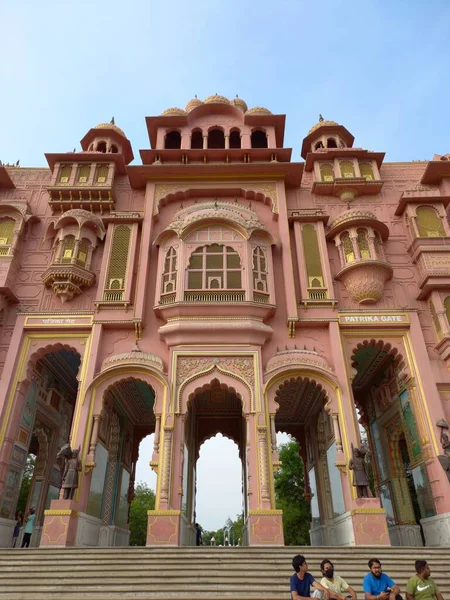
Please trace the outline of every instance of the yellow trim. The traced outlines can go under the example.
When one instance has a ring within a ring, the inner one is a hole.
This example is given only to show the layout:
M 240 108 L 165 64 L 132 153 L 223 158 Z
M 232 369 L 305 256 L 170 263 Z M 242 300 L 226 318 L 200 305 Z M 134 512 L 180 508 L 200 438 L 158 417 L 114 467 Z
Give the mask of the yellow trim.
M 79 513 L 80 512 L 75 510 L 69 509 L 48 509 L 44 511 L 44 515 L 47 516 L 69 516 L 78 517 Z
M 279 509 L 270 509 L 266 510 L 262 509 L 252 509 L 254 510 L 249 510 L 249 515 L 281 515 L 283 514 L 283 510 Z
M 386 512 L 384 508 L 356 508 L 358 509 L 353 509 L 349 512 L 351 516 L 359 514 L 386 514 Z
M 66 313 L 60 314 L 39 315 L 33 314 L 35 315 L 26 316 L 23 327 L 25 328 L 29 327 L 50 328 L 58 328 L 65 327 L 63 328 L 82 327 L 91 327 L 93 323 L 94 315 L 75 315 L 71 313 Z M 70 323 L 65 322 L 59 323 L 44 323 L 48 320 L 67 321 L 79 320 L 80 319 L 84 319 L 88 321 L 85 323 L 78 323 L 80 322 Z
M 181 510 L 158 510 L 154 509 L 156 510 L 148 510 L 147 513 L 148 516 L 177 516 L 181 515 Z

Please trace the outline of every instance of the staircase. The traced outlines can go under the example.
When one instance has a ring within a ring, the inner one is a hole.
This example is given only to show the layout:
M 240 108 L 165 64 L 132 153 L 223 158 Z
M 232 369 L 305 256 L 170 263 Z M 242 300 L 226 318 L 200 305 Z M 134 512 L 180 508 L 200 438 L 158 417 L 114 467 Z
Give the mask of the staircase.
M 187 548 L 161 548 L 117 547 L 113 548 L 13 549 L 0 549 L 0 600 L 152 600 L 156 599 L 215 600 L 225 599 L 242 600 L 260 599 L 269 600 L 289 600 L 289 578 L 292 574 L 291 561 L 295 554 L 305 554 L 311 573 L 318 579 L 320 561 L 327 557 L 334 562 L 336 572 L 344 577 L 362 599 L 362 578 L 368 572 L 367 561 L 374 557 L 379 558 L 385 571 L 404 591 L 407 580 L 414 572 L 414 562 L 418 557 L 427 560 L 431 566 L 432 574 L 445 598 L 450 598 L 450 548 L 407 548 L 363 547 L 341 548 L 296 547 L 232 548 L 211 547 Z

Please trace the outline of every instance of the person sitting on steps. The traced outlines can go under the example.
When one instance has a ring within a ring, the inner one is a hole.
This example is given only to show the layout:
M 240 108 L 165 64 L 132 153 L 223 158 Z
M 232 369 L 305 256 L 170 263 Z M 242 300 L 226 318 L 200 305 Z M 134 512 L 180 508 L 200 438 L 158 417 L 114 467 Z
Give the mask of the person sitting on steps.
M 320 584 L 324 587 L 330 590 L 330 599 L 335 600 L 344 600 L 348 599 L 352 600 L 356 600 L 356 593 L 340 575 L 335 574 L 333 563 L 328 559 L 323 559 L 320 565 L 320 568 L 323 575 Z M 313 597 L 322 598 L 323 594 L 317 590 L 313 592 Z
M 403 600 L 400 594 L 400 587 L 386 574 L 382 572 L 381 562 L 378 559 L 374 558 L 368 561 L 368 565 L 370 572 L 363 578 L 363 590 L 365 593 L 365 600 Z
M 331 599 L 330 590 L 315 581 L 314 577 L 308 572 L 308 565 L 304 556 L 300 555 L 296 555 L 291 562 L 295 572 L 290 579 L 290 588 L 292 600 L 300 600 L 311 597 L 311 587 L 322 593 L 325 600 Z
M 416 560 L 415 563 L 416 575 L 410 578 L 407 584 L 406 591 L 406 600 L 443 600 L 443 597 L 431 576 L 430 578 L 431 571 L 429 566 L 425 560 Z

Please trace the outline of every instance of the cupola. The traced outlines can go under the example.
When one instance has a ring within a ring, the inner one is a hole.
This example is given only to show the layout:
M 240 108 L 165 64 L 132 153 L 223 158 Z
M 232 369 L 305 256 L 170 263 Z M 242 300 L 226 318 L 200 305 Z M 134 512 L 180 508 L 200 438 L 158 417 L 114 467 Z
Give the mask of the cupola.
M 134 158 L 131 145 L 124 132 L 116 125 L 113 117 L 109 123 L 102 123 L 90 129 L 81 141 L 81 146 L 84 152 L 97 152 L 107 154 L 122 154 L 126 165 L 129 164 Z

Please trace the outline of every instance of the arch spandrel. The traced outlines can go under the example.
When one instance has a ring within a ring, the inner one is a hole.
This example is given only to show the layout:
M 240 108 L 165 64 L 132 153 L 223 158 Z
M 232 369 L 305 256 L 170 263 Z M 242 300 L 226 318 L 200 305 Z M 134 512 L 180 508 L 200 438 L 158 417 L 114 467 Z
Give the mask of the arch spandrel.
M 49 344 L 47 339 L 33 339 L 31 343 L 25 363 L 26 366 L 24 376 L 27 382 L 31 382 L 33 374 L 33 370 L 37 362 L 47 354 L 57 352 L 60 350 L 72 351 L 78 354 L 81 360 L 76 378 L 79 383 L 80 377 L 86 347 L 86 340 L 87 336 L 83 336 L 78 338 L 76 337 L 58 342 L 54 342 Z

